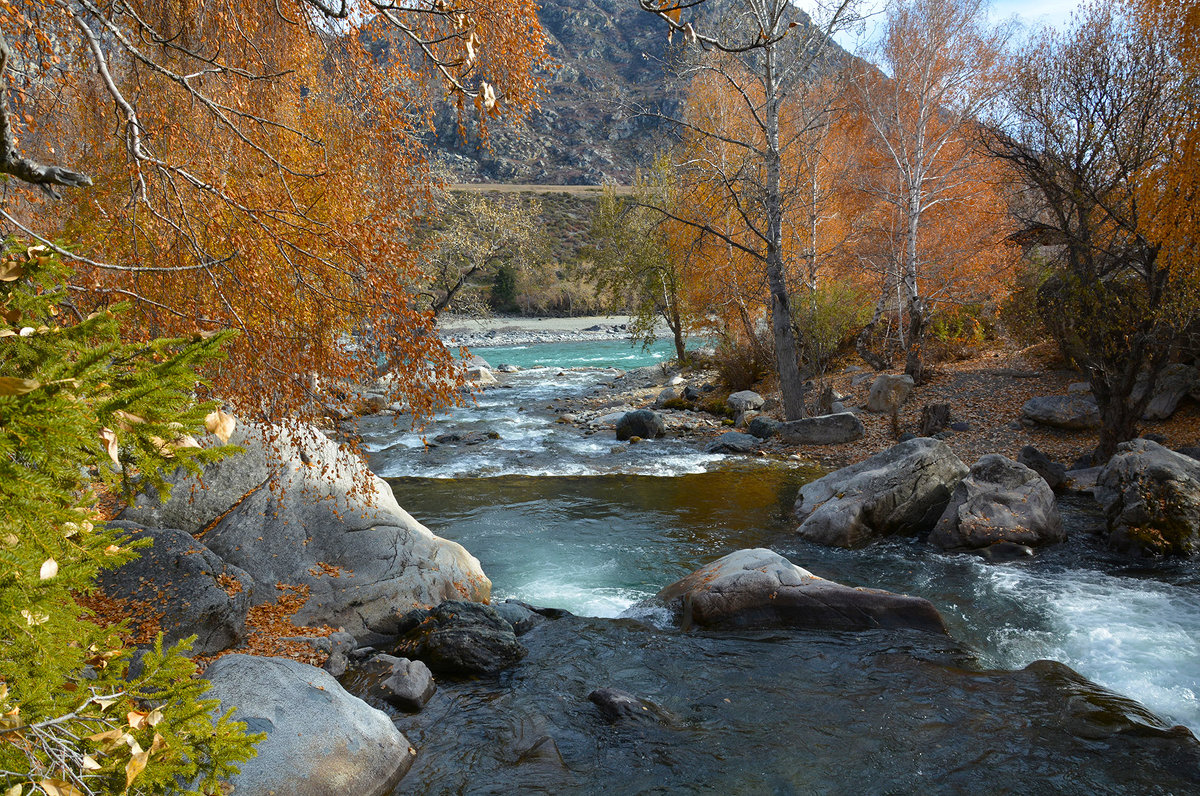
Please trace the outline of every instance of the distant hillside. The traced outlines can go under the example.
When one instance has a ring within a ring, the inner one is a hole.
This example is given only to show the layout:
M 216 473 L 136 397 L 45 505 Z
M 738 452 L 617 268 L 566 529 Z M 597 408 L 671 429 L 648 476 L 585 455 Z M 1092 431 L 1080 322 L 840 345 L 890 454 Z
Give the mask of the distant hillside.
M 548 91 L 540 110 L 523 123 L 491 126 L 492 151 L 483 150 L 474 136 L 464 142 L 457 134 L 453 116 L 447 116 L 437 128 L 443 132 L 433 143 L 434 159 L 449 170 L 451 182 L 529 183 L 563 185 L 596 185 L 606 181 L 629 185 L 636 167 L 649 165 L 653 152 L 662 147 L 671 125 L 655 118 L 628 114 L 630 104 L 668 115 L 678 115 L 682 98 L 680 89 L 671 85 L 665 65 L 681 55 L 682 37 L 676 37 L 674 48 L 668 44 L 665 25 L 655 17 L 640 10 L 635 0 L 544 0 L 539 17 L 550 39 L 549 52 L 563 67 L 547 77 Z M 853 57 L 833 43 L 832 62 Z
M 630 101 L 668 113 L 677 111 L 678 96 L 667 88 L 662 59 L 669 57 L 665 28 L 659 20 L 639 10 L 634 0 L 545 0 L 539 16 L 550 39 L 549 51 L 563 66 L 548 77 L 548 95 L 542 102 L 542 110 L 520 125 L 492 125 L 491 134 L 492 152 L 480 149 L 477 140 L 460 141 L 451 123 L 439 126 L 444 132 L 434 143 L 436 159 L 451 170 L 454 181 L 567 184 L 598 184 L 607 179 L 628 185 L 636 168 L 647 163 L 662 125 L 650 118 L 625 118 L 621 105 Z

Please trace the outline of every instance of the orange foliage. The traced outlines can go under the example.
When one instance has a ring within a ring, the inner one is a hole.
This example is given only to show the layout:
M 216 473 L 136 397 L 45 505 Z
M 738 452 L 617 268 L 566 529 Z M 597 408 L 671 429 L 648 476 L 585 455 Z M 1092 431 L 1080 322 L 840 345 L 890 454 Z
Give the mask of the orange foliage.
M 69 242 L 80 257 L 73 298 L 81 313 L 119 301 L 132 301 L 128 330 L 135 336 L 185 335 L 234 327 L 241 331 L 228 358 L 213 374 L 215 390 L 246 413 L 265 418 L 312 410 L 314 378 L 364 381 L 386 361 L 395 394 L 422 415 L 455 398 L 454 381 L 429 375 L 454 371 L 453 360 L 437 341 L 430 316 L 412 301 L 412 288 L 422 275 L 409 241 L 412 220 L 424 212 L 430 180 L 421 135 L 432 124 L 435 106 L 448 98 L 459 107 L 459 125 L 500 115 L 520 115 L 535 107 L 547 58 L 533 0 L 391 3 L 380 0 L 286 0 L 280 3 L 236 3 L 231 0 L 136 0 L 114 5 L 60 4 L 44 0 L 0 0 L 0 34 L 12 44 L 16 64 L 7 72 L 22 150 L 90 175 L 93 187 L 68 189 L 62 203 L 47 204 L 31 190 L 10 191 L 0 207 L 13 231 Z

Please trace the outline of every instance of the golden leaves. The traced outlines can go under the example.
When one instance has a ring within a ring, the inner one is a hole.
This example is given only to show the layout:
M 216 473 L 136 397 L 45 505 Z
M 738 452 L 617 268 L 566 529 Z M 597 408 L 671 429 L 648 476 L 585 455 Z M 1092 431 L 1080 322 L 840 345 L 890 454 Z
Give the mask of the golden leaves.
M 120 452 L 119 444 L 115 432 L 109 428 L 103 427 L 98 434 L 105 446 L 106 451 L 115 465 L 120 466 L 119 452 Z
M 15 377 L 4 376 L 0 378 L 0 396 L 16 396 L 28 394 L 39 388 L 42 384 L 38 381 L 33 379 L 26 379 Z
M 208 432 L 215 435 L 224 444 L 228 443 L 236 427 L 236 419 L 233 415 L 229 414 L 218 408 L 205 417 L 205 427 Z
M 41 565 L 39 573 L 40 580 L 49 580 L 53 578 L 58 574 L 59 566 L 56 560 L 52 557 L 46 559 Z

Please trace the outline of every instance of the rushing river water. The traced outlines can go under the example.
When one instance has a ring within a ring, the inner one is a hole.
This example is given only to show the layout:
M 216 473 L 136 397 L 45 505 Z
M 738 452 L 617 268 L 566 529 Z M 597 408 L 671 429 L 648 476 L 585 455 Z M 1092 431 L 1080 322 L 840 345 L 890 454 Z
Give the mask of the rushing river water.
M 475 407 L 453 411 L 424 434 L 489 430 L 501 438 L 474 445 L 425 449 L 420 437 L 379 421 L 363 428 L 375 471 L 389 478 L 402 506 L 440 535 L 460 542 L 478 557 L 494 584 L 494 599 L 514 598 L 576 614 L 545 623 L 521 638 L 531 652 L 521 665 L 496 679 L 442 683 L 424 712 L 396 720 L 420 753 L 400 792 L 543 793 L 1200 793 L 1200 754 L 1185 726 L 1200 732 L 1200 577 L 1192 563 L 1133 564 L 1108 554 L 1090 531 L 1102 522 L 1090 500 L 1061 502 L 1071 541 L 1021 564 L 991 565 L 973 557 L 940 555 L 918 540 L 896 540 L 855 551 L 816 547 L 794 537 L 790 511 L 798 486 L 820 473 L 786 464 L 706 455 L 678 440 L 619 447 L 609 432 L 585 436 L 575 427 L 556 425 L 545 406 L 552 396 L 587 392 L 614 374 L 601 369 L 561 371 L 554 366 L 512 376 L 511 388 L 488 390 Z M 745 547 L 768 547 L 830 580 L 926 596 L 944 613 L 953 640 L 916 633 L 680 632 L 638 605 L 665 585 L 723 554 Z M 637 367 L 663 354 L 595 342 L 585 347 L 542 346 L 478 352 L 494 363 Z M 610 685 L 653 700 L 664 712 L 657 720 L 610 726 L 586 699 L 588 692 Z

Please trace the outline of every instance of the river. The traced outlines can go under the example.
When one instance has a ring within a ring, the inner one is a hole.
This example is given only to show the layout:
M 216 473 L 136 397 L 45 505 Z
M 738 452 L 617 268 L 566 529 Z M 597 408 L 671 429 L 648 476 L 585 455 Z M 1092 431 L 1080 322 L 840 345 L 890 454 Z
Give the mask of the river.
M 439 692 L 422 713 L 395 719 L 420 753 L 400 791 L 438 793 L 912 793 L 1200 793 L 1200 758 L 1191 732 L 1200 731 L 1200 580 L 1195 563 L 1131 563 L 1108 554 L 1092 532 L 1103 520 L 1088 499 L 1061 501 L 1071 540 L 1027 562 L 992 566 L 974 557 L 941 555 L 918 540 L 893 540 L 854 552 L 813 546 L 794 537 L 790 509 L 799 485 L 821 473 L 792 463 L 710 455 L 671 439 L 635 446 L 618 445 L 609 431 L 586 436 L 578 428 L 557 424 L 545 405 L 552 397 L 595 390 L 614 375 L 605 367 L 638 367 L 669 355 L 663 345 L 645 352 L 612 341 L 476 351 L 494 364 L 509 362 L 527 368 L 481 396 L 476 406 L 452 411 L 419 436 L 380 419 L 362 427 L 373 469 L 390 482 L 402 506 L 441 536 L 459 541 L 478 557 L 494 584 L 494 599 L 514 598 L 574 614 L 542 625 L 520 639 L 531 652 L 520 666 L 496 679 L 439 683 Z M 744 547 L 769 547 L 824 578 L 923 596 L 940 608 L 951 630 L 951 641 L 917 633 L 681 632 L 638 603 L 713 558 Z M 586 698 L 591 689 L 619 687 L 660 704 L 666 719 L 610 727 Z M 479 444 L 425 449 L 422 438 L 481 430 L 500 435 Z

